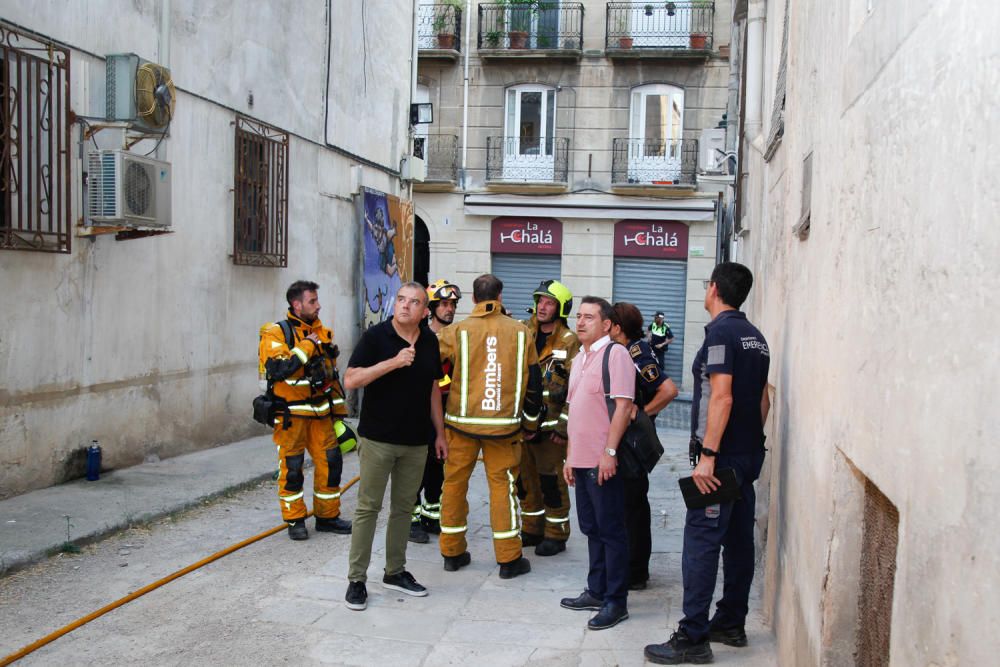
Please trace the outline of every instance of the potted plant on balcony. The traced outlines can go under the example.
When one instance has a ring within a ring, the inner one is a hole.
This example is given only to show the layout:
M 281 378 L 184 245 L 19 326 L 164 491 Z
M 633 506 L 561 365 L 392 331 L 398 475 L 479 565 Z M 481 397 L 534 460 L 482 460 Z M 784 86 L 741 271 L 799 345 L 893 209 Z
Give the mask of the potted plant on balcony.
M 707 49 L 708 37 L 706 30 L 710 28 L 709 20 L 712 15 L 710 11 L 713 5 L 712 0 L 694 0 L 691 4 L 692 18 L 692 30 L 690 34 L 690 48 L 693 50 L 703 50 Z
M 626 50 L 631 49 L 634 41 L 632 36 L 627 32 L 628 28 L 628 22 L 626 16 L 620 16 L 616 21 L 615 30 L 618 35 L 618 40 L 619 48 Z
M 511 49 L 526 49 L 532 26 L 532 18 L 536 16 L 540 9 L 545 9 L 551 7 L 553 3 L 537 0 L 501 0 L 498 4 L 503 12 L 509 19 L 509 25 L 508 36 Z
M 438 49 L 454 50 L 455 46 L 455 35 L 454 30 L 458 15 L 462 8 L 461 0 L 443 0 L 438 13 L 436 13 L 432 24 L 432 28 L 437 36 Z

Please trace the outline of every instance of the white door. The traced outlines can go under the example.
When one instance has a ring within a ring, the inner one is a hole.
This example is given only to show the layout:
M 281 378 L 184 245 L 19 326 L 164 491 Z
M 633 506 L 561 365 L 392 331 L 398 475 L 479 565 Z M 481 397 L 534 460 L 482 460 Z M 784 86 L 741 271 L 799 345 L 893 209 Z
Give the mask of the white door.
M 628 145 L 628 178 L 630 183 L 659 184 L 677 183 L 681 175 L 681 143 L 683 128 L 683 90 L 663 84 L 654 84 L 634 89 L 632 93 L 630 127 Z
M 503 179 L 511 180 L 550 182 L 554 180 L 553 136 L 555 113 L 555 90 L 534 84 L 509 88 L 507 94 L 505 119 Z

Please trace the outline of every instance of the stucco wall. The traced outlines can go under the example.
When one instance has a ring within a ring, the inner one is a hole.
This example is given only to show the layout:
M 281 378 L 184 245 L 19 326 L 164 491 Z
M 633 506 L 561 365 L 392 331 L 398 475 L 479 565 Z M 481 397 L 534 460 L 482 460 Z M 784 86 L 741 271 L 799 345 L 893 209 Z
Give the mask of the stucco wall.
M 327 27 L 325 3 L 257 3 L 251 13 L 242 2 L 179 2 L 171 2 L 170 64 L 178 92 L 177 111 L 164 145 L 173 170 L 173 234 L 120 242 L 109 236 L 73 239 L 72 255 L 55 255 L 7 251 L 0 253 L 0 310 L 10 317 L 0 342 L 0 498 L 55 483 L 80 473 L 80 448 L 98 438 L 108 467 L 131 465 L 152 454 L 165 457 L 263 432 L 250 419 L 250 401 L 257 391 L 256 352 L 258 327 L 284 314 L 284 290 L 294 279 L 309 278 L 321 283 L 322 320 L 332 328 L 346 356 L 357 338 L 357 308 L 353 285 L 357 266 L 357 225 L 351 197 L 350 160 L 323 145 Z M 80 115 L 102 115 L 103 59 L 89 55 L 133 51 L 154 62 L 158 55 L 160 2 L 0 2 L 1 17 L 74 47 L 72 107 Z M 289 163 L 289 268 L 280 270 L 232 265 L 234 120 L 237 110 L 291 132 Z M 371 31 L 369 45 L 383 65 L 370 100 L 352 88 L 357 62 L 333 58 L 331 80 L 346 86 L 331 86 L 332 106 L 355 116 L 354 127 L 330 126 L 329 140 L 381 164 L 396 165 L 405 147 L 407 121 L 401 105 L 384 105 L 385 97 L 409 102 L 410 32 Z M 395 26 L 409 14 L 409 2 L 367 4 L 367 20 Z M 398 178 L 365 166 L 363 184 L 399 195 Z M 337 45 L 352 41 L 354 25 L 334 14 L 332 40 Z M 383 139 L 354 146 L 357 126 L 375 125 Z M 335 12 L 360 12 L 361 0 L 334 4 Z M 74 188 L 80 188 L 80 166 L 74 159 Z
M 750 172 L 744 222 L 750 231 L 737 248 L 737 258 L 751 265 L 757 279 L 748 310 L 771 344 L 774 405 L 769 441 L 771 489 L 766 596 L 778 638 L 781 665 L 844 664 L 852 659 L 856 626 L 863 480 L 870 480 L 899 508 L 899 535 L 891 626 L 891 665 L 975 665 L 995 663 L 997 641 L 988 631 L 1000 621 L 998 549 L 995 509 L 1000 498 L 1000 452 L 990 440 L 1000 424 L 987 385 L 1000 369 L 993 334 L 1000 322 L 991 301 L 1000 286 L 993 264 L 1000 255 L 997 189 L 989 182 L 999 166 L 995 151 L 1000 135 L 988 115 L 1000 106 L 997 47 L 993 27 L 1000 24 L 1000 5 L 991 1 L 953 2 L 905 0 L 792 3 L 788 56 L 787 110 L 784 140 L 769 164 L 748 146 L 744 170 Z M 768 54 L 765 60 L 765 137 L 772 101 L 784 0 L 768 1 Z M 803 158 L 813 152 L 811 234 L 802 242 L 791 231 L 800 214 Z

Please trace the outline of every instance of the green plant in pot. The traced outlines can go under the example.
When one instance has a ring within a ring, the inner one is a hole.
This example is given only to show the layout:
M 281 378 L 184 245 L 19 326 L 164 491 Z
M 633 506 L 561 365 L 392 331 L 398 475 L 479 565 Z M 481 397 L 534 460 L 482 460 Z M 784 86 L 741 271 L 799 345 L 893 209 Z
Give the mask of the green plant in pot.
M 714 3 L 709 0 L 694 0 L 691 4 L 691 10 L 692 14 L 691 21 L 692 26 L 690 36 L 690 48 L 693 50 L 706 50 L 708 47 L 708 32 L 711 28 L 711 24 L 712 14 L 711 9 Z
M 633 37 L 628 32 L 628 22 L 627 17 L 621 16 L 616 20 L 615 27 L 615 31 L 618 35 L 618 40 L 619 48 L 624 49 L 631 49 L 633 45 Z
M 557 6 L 555 3 L 536 0 L 501 0 L 498 4 L 508 19 L 509 23 L 508 35 L 511 49 L 522 49 L 527 48 L 528 41 L 532 28 L 533 19 L 540 10 L 547 9 Z
M 432 29 L 436 33 L 437 37 L 438 48 L 451 50 L 455 48 L 455 26 L 458 20 L 459 13 L 462 8 L 461 0 L 444 0 L 441 4 L 442 6 L 435 15 L 432 24 Z

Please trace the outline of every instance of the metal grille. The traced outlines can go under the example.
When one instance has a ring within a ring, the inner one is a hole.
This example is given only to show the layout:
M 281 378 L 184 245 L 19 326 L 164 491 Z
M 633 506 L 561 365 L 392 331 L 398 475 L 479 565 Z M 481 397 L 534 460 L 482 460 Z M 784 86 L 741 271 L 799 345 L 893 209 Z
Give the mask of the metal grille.
M 287 267 L 288 154 L 289 133 L 244 117 L 237 117 L 236 124 L 234 174 L 235 178 L 234 199 L 235 244 L 233 258 L 235 264 L 258 266 Z
M 430 135 L 425 137 L 418 137 L 414 139 L 414 155 L 425 160 L 427 164 L 427 170 L 426 181 L 457 183 L 458 146 L 458 137 L 454 135 Z
M 502 3 L 478 5 L 478 48 L 483 49 L 512 50 L 559 50 L 578 51 L 582 49 L 584 7 L 582 3 L 565 3 L 557 1 L 513 1 Z
M 681 260 L 668 260 L 644 258 L 616 257 L 614 261 L 613 302 L 625 301 L 633 304 L 642 312 L 646 333 L 656 311 L 665 312 L 665 321 L 670 327 L 675 340 L 668 346 L 665 360 L 666 374 L 680 387 L 687 378 L 683 371 L 683 356 L 686 307 L 686 262 Z
M 70 115 L 70 51 L 0 23 L 0 176 L 0 249 L 9 249 L 69 253 L 71 248 Z
M 502 294 L 504 305 L 516 320 L 527 320 L 530 316 L 527 310 L 534 305 L 533 293 L 542 280 L 552 279 L 561 280 L 561 255 L 552 255 L 493 254 L 491 272 L 502 280 L 504 285 Z
M 639 138 L 614 138 L 613 142 L 612 165 L 612 184 L 695 185 L 695 181 L 698 152 L 698 141 L 693 139 L 679 140 L 650 140 Z
M 685 2 L 629 3 L 608 3 L 606 17 L 606 48 L 610 50 L 625 50 L 636 49 L 705 52 L 711 51 L 713 43 L 714 2 L 693 0 Z
M 536 137 L 505 137 L 495 136 L 487 138 L 487 165 L 486 180 L 490 182 L 518 182 L 567 183 L 568 173 L 569 139 L 565 137 L 548 137 L 543 140 Z
M 862 539 L 858 637 L 855 662 L 858 667 L 883 667 L 889 664 L 890 636 L 898 540 L 899 512 L 893 504 L 871 481 L 865 479 L 864 517 Z
M 418 48 L 423 50 L 430 49 L 440 49 L 461 51 L 462 10 L 452 5 L 446 4 L 419 4 L 417 20 L 418 36 Z

